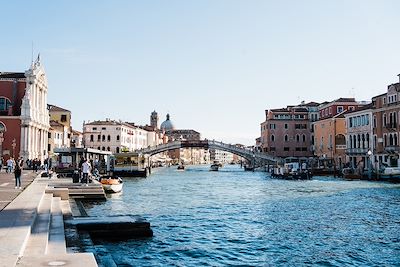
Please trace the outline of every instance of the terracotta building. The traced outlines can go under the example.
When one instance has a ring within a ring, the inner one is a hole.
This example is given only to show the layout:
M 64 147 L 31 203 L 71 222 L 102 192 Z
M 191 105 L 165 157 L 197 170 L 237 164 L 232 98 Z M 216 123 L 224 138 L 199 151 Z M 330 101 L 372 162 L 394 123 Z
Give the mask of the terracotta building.
M 311 142 L 311 131 L 308 108 L 304 106 L 288 106 L 287 108 L 266 110 L 265 112 L 266 116 L 266 120 L 261 125 L 261 150 L 266 153 L 276 156 L 285 158 L 290 157 L 312 157 Z
M 13 157 L 23 157 L 24 160 L 37 158 L 42 161 L 47 158 L 49 122 L 49 114 L 47 108 L 47 78 L 39 57 L 32 64 L 28 70 L 24 72 L 0 72 L 0 153 L 4 158 Z

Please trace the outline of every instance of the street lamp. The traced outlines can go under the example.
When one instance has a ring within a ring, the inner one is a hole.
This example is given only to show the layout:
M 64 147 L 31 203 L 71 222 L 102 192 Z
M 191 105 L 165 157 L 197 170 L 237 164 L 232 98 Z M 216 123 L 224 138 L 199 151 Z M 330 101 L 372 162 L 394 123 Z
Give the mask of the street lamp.
M 4 133 L 2 132 L 0 132 L 0 159 L 3 155 L 3 153 L 2 144 L 4 140 Z
M 370 150 L 369 149 L 367 153 L 368 157 L 368 178 L 371 179 L 372 175 L 372 167 L 371 169 L 372 161 L 371 157 L 372 155 L 372 151 Z

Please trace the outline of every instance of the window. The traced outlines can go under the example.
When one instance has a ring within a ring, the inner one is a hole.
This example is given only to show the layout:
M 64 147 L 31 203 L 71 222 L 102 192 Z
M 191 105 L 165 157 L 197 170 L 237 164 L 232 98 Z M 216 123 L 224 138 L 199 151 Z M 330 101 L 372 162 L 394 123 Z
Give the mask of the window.
M 97 127 L 93 127 L 92 129 L 93 131 L 97 130 Z
M 90 142 L 93 142 L 94 140 L 94 136 L 92 135 L 90 135 Z
M 297 151 L 301 151 L 301 147 L 296 147 L 295 150 Z
M 98 136 L 97 140 L 100 141 L 101 139 L 101 135 L 98 135 Z
M 300 136 L 298 135 L 296 135 L 296 141 L 299 142 L 300 140 Z
M 271 141 L 274 142 L 275 140 L 275 136 L 273 135 L 271 135 Z
M 329 107 L 329 115 L 333 114 L 332 113 L 332 107 Z
M 102 141 L 105 141 L 105 135 L 102 135 Z
M 10 100 L 4 97 L 0 97 L 0 111 L 7 111 L 11 105 L 11 104 Z
M 48 132 L 48 138 L 51 138 L 51 132 Z M 3 132 L 1 130 L 0 128 L 0 132 Z M 1 128 L 1 123 L 0 126 Z
M 343 112 L 343 106 L 338 106 L 337 109 L 337 113 L 339 113 Z
M 305 142 L 306 142 L 306 137 L 303 133 L 302 137 L 302 141 Z
M 376 128 L 377 126 L 376 116 L 374 114 L 373 121 L 373 128 Z
M 118 134 L 116 137 L 117 142 L 118 141 L 120 140 L 120 136 Z M 117 151 L 117 153 L 118 153 L 118 152 Z
M 110 142 L 111 140 L 111 138 L 109 134 L 107 137 L 107 141 Z
M 284 138 L 285 142 L 288 142 L 288 138 L 289 139 L 287 134 L 286 136 L 285 134 Z
M 276 125 L 274 124 L 270 124 L 269 127 L 271 129 L 276 129 Z
M 48 144 L 48 151 L 51 151 L 51 144 Z
M 106 127 L 102 127 L 102 130 L 106 130 Z
M 290 148 L 288 147 L 284 147 L 284 151 L 290 151 Z
M 107 147 L 107 151 L 110 151 L 110 147 Z
M 120 148 L 118 147 L 116 147 L 116 153 L 119 153 L 120 152 Z
M 62 116 L 61 114 L 61 122 L 66 122 L 67 120 L 67 115 L 63 114 Z
M 285 124 L 284 127 L 286 129 L 288 129 L 288 124 Z

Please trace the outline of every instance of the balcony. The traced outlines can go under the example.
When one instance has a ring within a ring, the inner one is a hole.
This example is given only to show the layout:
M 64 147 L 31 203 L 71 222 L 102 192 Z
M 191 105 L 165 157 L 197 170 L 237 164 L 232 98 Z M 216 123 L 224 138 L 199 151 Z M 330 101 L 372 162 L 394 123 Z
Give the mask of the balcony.
M 365 155 L 367 154 L 369 149 L 367 148 L 347 148 L 346 150 L 346 154 L 351 155 Z
M 342 150 L 346 149 L 347 146 L 345 145 L 336 145 L 336 150 Z
M 385 126 L 386 129 L 397 129 L 397 123 L 395 122 L 391 122 L 393 123 L 387 123 Z
M 392 153 L 396 153 L 400 152 L 400 146 L 396 145 L 390 145 L 388 146 L 387 146 L 383 149 L 387 152 Z

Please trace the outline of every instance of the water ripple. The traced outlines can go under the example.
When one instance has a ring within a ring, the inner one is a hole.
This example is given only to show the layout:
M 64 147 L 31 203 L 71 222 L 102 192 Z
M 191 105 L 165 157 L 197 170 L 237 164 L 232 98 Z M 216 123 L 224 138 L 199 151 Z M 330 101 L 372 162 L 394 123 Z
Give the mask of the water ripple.
M 400 185 L 362 181 L 347 181 L 323 177 L 317 177 L 310 181 L 285 181 L 272 179 L 264 173 L 254 173 L 244 172 L 238 168 L 227 166 L 219 172 L 209 172 L 207 167 L 190 167 L 184 172 L 177 172 L 173 169 L 160 169 L 147 179 L 125 179 L 124 192 L 110 199 L 106 202 L 86 206 L 90 215 L 140 214 L 152 223 L 154 238 L 142 240 L 130 240 L 119 243 L 100 243 L 96 245 L 107 248 L 118 266 L 298 266 L 400 266 L 400 233 Z

